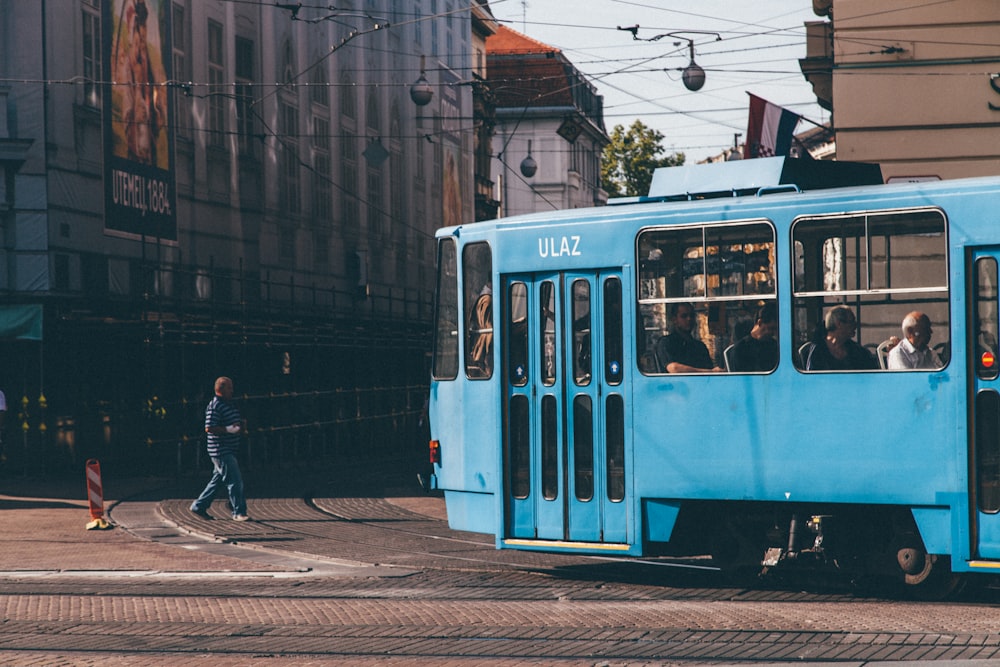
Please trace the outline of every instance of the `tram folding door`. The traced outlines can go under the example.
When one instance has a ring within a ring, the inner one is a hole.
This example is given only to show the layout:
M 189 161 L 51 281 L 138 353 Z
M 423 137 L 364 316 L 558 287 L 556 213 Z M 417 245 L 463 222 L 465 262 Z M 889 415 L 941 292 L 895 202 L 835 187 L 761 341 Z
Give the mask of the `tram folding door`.
M 621 272 L 591 271 L 506 276 L 503 307 L 505 342 L 503 351 L 505 539 L 511 540 L 546 540 L 621 546 L 627 541 L 626 418 L 627 395 L 623 358 L 623 308 Z
M 998 262 L 1000 258 L 1000 248 L 974 249 L 969 258 L 968 274 L 971 291 L 967 346 L 969 350 L 972 393 L 969 403 L 973 428 L 969 450 L 971 535 L 973 557 L 986 560 L 1000 560 L 1000 351 L 997 346 L 1000 335 L 1000 286 L 998 282 Z

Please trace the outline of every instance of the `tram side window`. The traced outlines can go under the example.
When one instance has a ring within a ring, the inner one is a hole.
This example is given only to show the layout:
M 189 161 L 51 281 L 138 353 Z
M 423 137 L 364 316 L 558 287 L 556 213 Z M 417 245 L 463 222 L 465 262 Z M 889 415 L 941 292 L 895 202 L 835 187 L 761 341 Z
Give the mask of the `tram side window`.
M 438 246 L 438 265 L 435 306 L 434 352 L 432 374 L 436 380 L 449 380 L 457 378 L 458 368 L 458 302 L 457 255 L 454 238 L 440 239 Z
M 1000 370 L 996 361 L 1000 352 L 998 348 L 998 339 L 1000 339 L 1000 328 L 998 328 L 998 302 L 1000 302 L 1000 281 L 998 281 L 998 268 L 996 259 L 992 257 L 986 257 L 976 260 L 976 287 L 974 309 L 975 318 L 974 323 L 975 340 L 974 351 L 977 375 L 981 380 L 995 380 Z
M 466 333 L 465 338 L 465 368 L 467 376 L 471 379 L 489 379 L 493 373 L 493 304 L 492 281 L 492 255 L 488 243 L 473 243 L 464 247 L 462 257 L 462 269 Z
M 1000 513 L 1000 395 L 993 389 L 985 388 L 975 393 L 975 459 L 976 499 L 979 510 L 986 513 Z M 973 345 L 976 373 L 981 380 L 992 381 L 998 377 L 997 355 L 998 351 L 998 301 L 1000 297 L 997 260 L 992 257 L 982 257 L 976 260 L 975 275 Z
M 793 254 L 793 356 L 799 369 L 805 371 L 916 370 L 932 371 L 942 368 L 950 360 L 950 329 L 946 223 L 943 214 L 936 208 L 886 212 L 874 211 L 796 220 L 792 228 Z
M 514 282 L 509 285 L 508 294 L 507 333 L 509 350 L 507 371 L 513 385 L 518 386 L 525 386 L 528 381 L 528 360 L 529 350 L 527 308 L 527 288 L 524 282 Z
M 776 303 L 775 232 L 769 221 L 748 221 L 737 223 L 714 224 L 680 228 L 653 228 L 640 231 L 637 244 L 639 274 L 637 320 L 637 344 L 639 369 L 646 374 L 667 373 L 666 358 L 680 341 L 667 338 L 678 330 L 686 337 L 688 304 L 695 310 L 690 335 L 708 349 L 707 361 L 700 346 L 684 344 L 684 348 L 697 350 L 697 359 L 688 359 L 684 366 L 704 370 L 727 369 L 727 350 L 752 331 L 758 311 L 764 306 Z M 777 364 L 777 354 L 768 354 L 770 361 L 762 367 L 730 368 L 734 372 L 771 372 Z
M 590 385 L 592 370 L 591 305 L 590 283 L 585 280 L 575 280 L 572 286 L 572 312 L 573 346 L 573 375 L 575 384 L 579 386 Z
M 622 334 L 623 328 L 622 301 L 622 286 L 619 278 L 607 278 L 604 283 L 604 343 L 603 343 L 605 362 L 604 366 L 605 380 L 609 385 L 619 385 L 622 381 L 622 359 L 624 354 Z

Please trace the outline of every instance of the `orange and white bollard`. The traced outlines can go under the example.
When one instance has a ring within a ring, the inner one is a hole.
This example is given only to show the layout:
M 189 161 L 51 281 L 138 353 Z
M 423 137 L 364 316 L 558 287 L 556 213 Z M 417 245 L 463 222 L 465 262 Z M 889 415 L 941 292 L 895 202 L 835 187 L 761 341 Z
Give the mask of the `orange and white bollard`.
M 104 509 L 103 492 L 99 462 L 95 459 L 91 459 L 86 462 L 86 471 L 87 493 L 90 510 L 91 521 L 86 526 L 86 530 L 103 529 L 108 529 L 113 526 L 104 518 Z

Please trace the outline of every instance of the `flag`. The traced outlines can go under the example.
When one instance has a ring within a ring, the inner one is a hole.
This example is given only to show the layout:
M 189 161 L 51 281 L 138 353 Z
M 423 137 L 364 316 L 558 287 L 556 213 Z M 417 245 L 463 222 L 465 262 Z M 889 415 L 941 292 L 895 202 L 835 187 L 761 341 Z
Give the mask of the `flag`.
M 801 116 L 749 93 L 750 97 L 747 137 L 744 146 L 744 158 L 787 156 L 791 148 L 794 130 Z

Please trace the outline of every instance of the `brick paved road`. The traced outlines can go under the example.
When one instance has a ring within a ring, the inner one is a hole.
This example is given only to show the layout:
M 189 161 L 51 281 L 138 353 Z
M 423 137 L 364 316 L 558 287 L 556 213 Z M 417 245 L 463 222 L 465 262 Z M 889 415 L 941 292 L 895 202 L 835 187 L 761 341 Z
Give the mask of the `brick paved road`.
M 208 653 L 256 664 L 260 657 L 302 665 L 304 660 L 355 659 L 355 664 L 382 657 L 437 660 L 437 664 L 493 664 L 494 657 L 510 660 L 507 664 L 549 664 L 557 659 L 576 664 L 651 664 L 756 661 L 854 661 L 918 659 L 998 659 L 1000 646 L 995 607 L 964 604 L 930 606 L 779 592 L 742 593 L 717 589 L 680 589 L 574 581 L 527 573 L 457 573 L 437 571 L 390 579 L 318 578 L 313 579 L 141 577 L 129 582 L 120 578 L 8 579 L 0 596 L 0 661 L 15 665 L 22 651 L 53 655 L 86 652 L 130 657 L 139 662 Z
M 683 570 L 672 565 L 705 565 L 699 561 L 620 562 L 584 557 L 493 550 L 491 537 L 450 531 L 442 519 L 440 498 L 412 495 L 390 498 L 281 496 L 250 499 L 254 522 L 204 521 L 187 513 L 190 493 L 117 505 L 111 517 L 130 521 L 130 530 L 82 531 L 78 503 L 0 500 L 0 664 L 25 665 L 392 665 L 596 665 L 617 666 L 809 662 L 859 665 L 877 662 L 969 660 L 971 665 L 1000 664 L 1000 597 L 991 591 L 958 603 L 926 604 L 858 597 L 845 590 L 727 589 L 710 569 Z

